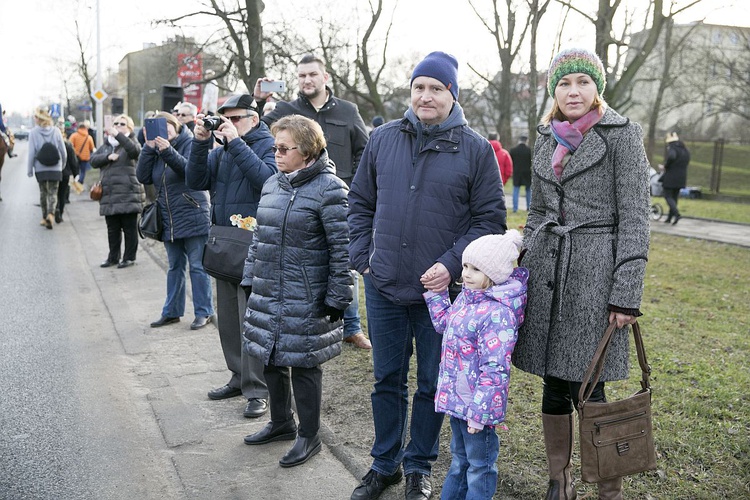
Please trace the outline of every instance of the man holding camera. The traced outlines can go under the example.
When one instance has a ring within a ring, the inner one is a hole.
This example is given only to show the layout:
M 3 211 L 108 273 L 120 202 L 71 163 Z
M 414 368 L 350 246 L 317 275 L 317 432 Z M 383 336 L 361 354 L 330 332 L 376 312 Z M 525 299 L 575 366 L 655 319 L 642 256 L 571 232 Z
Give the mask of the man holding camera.
M 335 97 L 332 89 L 327 84 L 330 78 L 324 60 L 312 54 L 306 54 L 299 61 L 297 67 L 299 90 L 298 98 L 289 102 L 278 102 L 274 110 L 262 116 L 261 120 L 269 126 L 282 117 L 293 114 L 298 114 L 318 122 L 323 130 L 326 139 L 329 156 L 335 164 L 337 176 L 343 180 L 350 186 L 368 139 L 369 134 L 355 103 Z M 346 311 L 344 317 L 344 341 L 359 348 L 371 350 L 371 343 L 361 330 L 358 295 L 359 283 L 358 274 L 354 272 L 354 299 Z M 262 110 L 272 92 L 267 90 L 270 82 L 277 83 L 268 78 L 259 78 L 256 83 L 253 96 Z
M 219 116 L 208 117 L 198 116 L 190 155 L 186 172 L 186 184 L 193 189 L 210 191 L 212 207 L 212 223 L 222 226 L 231 226 L 230 216 L 238 214 L 255 217 L 263 183 L 278 171 L 273 150 L 274 140 L 266 124 L 260 121 L 255 102 L 249 94 L 231 96 L 218 110 Z M 248 401 L 244 411 L 244 417 L 256 418 L 265 414 L 268 407 L 268 391 L 263 375 L 263 361 L 247 355 L 242 347 L 242 327 L 246 306 L 246 296 L 244 290 L 236 283 L 217 279 L 217 322 L 221 343 L 228 369 L 232 372 L 232 378 L 225 386 L 207 392 L 210 399 L 219 400 L 243 395 Z M 211 150 L 215 138 L 223 142 L 223 146 Z

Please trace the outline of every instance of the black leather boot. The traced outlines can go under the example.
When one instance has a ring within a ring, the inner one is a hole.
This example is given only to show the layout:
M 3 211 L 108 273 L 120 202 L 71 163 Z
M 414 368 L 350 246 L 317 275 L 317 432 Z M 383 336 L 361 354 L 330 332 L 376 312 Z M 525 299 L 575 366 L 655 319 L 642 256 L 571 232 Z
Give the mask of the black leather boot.
M 304 463 L 310 459 L 311 457 L 320 452 L 322 445 L 319 437 L 317 434 L 314 436 L 309 438 L 298 436 L 297 439 L 292 447 L 282 458 L 278 463 L 283 467 L 293 467 Z

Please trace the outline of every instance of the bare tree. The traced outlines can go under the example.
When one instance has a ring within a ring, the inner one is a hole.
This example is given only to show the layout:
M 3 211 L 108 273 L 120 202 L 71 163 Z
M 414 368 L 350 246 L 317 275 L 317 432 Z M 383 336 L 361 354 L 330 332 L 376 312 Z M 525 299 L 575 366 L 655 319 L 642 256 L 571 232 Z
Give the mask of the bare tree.
M 497 107 L 496 124 L 496 129 L 501 141 L 509 144 L 513 136 L 511 130 L 513 77 L 512 66 L 521 49 L 525 37 L 533 18 L 530 12 L 526 12 L 526 17 L 520 24 L 521 29 L 520 34 L 516 32 L 517 26 L 517 12 L 520 11 L 519 6 L 514 0 L 505 0 L 504 11 L 504 16 L 498 0 L 490 0 L 492 5 L 492 12 L 491 19 L 484 15 L 477 6 L 477 0 L 467 0 L 470 6 L 482 24 L 494 39 L 496 49 L 501 63 L 500 78 L 491 78 L 476 70 L 473 66 L 469 66 L 488 86 L 488 95 Z
M 91 74 L 90 67 L 90 59 L 86 52 L 84 41 L 83 41 L 78 20 L 75 20 L 75 34 L 78 47 L 78 58 L 75 64 L 79 75 L 83 81 L 84 86 L 86 90 L 86 95 L 90 98 L 93 88 L 93 80 L 95 76 Z M 96 116 L 96 107 L 98 103 L 92 99 L 92 116 Z
M 549 7 L 551 0 L 528 0 L 528 4 L 531 24 L 530 41 L 529 74 L 530 101 L 528 111 L 526 115 L 529 133 L 530 144 L 532 148 L 536 138 L 536 126 L 539 122 L 541 117 L 541 113 L 537 106 L 537 95 L 539 76 L 537 65 L 537 42 L 539 23 Z M 546 89 L 543 94 L 545 97 L 543 103 L 546 103 Z

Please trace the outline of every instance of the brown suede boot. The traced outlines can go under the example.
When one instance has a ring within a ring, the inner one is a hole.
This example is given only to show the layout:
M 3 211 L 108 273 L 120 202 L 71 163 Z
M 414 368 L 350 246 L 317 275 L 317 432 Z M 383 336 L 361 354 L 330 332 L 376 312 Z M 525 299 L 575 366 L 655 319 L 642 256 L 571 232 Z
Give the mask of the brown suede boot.
M 598 484 L 599 500 L 623 500 L 622 489 L 622 477 L 596 483 Z
M 573 415 L 558 415 L 542 414 L 543 430 L 550 479 L 545 500 L 573 500 L 578 497 L 571 477 L 572 457 L 574 437 L 574 424 Z

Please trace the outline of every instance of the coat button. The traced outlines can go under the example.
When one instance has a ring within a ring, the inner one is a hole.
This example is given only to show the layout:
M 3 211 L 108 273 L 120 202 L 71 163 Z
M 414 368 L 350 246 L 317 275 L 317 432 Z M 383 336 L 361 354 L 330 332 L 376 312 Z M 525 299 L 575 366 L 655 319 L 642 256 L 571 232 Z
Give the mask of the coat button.
M 402 243 L 402 247 L 404 248 L 408 246 L 407 245 L 406 243 Z
M 554 288 L 554 283 L 551 279 L 550 281 L 548 281 L 546 285 L 549 290 L 553 290 Z
M 557 253 L 556 249 L 551 249 L 549 252 L 549 256 L 551 257 L 555 257 Z

